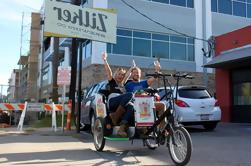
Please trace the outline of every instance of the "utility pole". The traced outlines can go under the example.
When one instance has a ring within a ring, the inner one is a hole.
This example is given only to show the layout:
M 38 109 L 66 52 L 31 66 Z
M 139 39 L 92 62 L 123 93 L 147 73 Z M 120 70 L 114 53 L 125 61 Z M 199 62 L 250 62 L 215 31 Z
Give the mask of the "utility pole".
M 52 72 L 53 76 L 52 93 L 52 100 L 54 103 L 58 103 L 58 92 L 57 77 L 59 62 L 59 38 L 55 37 L 54 38 L 54 53 L 52 63 Z
M 78 40 L 76 38 L 72 38 L 72 42 L 71 57 L 71 79 L 70 88 L 70 92 L 69 96 L 72 102 L 72 115 L 75 121 L 76 126 L 77 130 L 77 133 L 81 132 L 80 131 L 80 123 L 79 118 L 80 120 L 79 111 L 78 113 L 74 110 L 76 110 L 76 100 L 75 96 L 76 88 L 77 66 L 77 60 L 78 52 L 77 54 L 78 44 Z M 81 5 L 81 0 L 71 0 L 72 4 L 77 5 Z M 77 114 L 77 118 L 76 116 Z
M 3 85 L 1 85 L 1 100 L 3 103 Z

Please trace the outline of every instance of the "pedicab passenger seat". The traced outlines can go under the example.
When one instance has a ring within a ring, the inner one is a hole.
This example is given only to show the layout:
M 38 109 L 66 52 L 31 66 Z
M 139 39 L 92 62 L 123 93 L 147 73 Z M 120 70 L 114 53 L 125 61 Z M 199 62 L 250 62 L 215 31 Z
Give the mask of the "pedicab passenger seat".
M 109 90 L 105 89 L 101 89 L 97 92 L 103 96 L 103 102 L 106 103 L 108 99 L 109 94 L 110 94 Z

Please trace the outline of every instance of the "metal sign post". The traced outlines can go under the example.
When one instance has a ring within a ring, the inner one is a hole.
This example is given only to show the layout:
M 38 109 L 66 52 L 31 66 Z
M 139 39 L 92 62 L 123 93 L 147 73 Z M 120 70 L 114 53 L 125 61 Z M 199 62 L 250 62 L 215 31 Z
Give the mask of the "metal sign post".
M 58 85 L 63 87 L 62 98 L 63 109 L 62 110 L 62 132 L 64 132 L 64 115 L 65 107 L 64 109 L 65 97 L 66 89 L 66 85 L 70 85 L 71 71 L 71 67 L 67 66 L 59 66 L 58 68 L 57 83 Z
M 63 89 L 62 98 L 63 99 L 62 102 L 62 108 L 63 106 L 62 111 L 62 130 L 64 133 L 64 118 L 65 104 L 65 97 L 66 89 L 66 85 L 63 85 Z

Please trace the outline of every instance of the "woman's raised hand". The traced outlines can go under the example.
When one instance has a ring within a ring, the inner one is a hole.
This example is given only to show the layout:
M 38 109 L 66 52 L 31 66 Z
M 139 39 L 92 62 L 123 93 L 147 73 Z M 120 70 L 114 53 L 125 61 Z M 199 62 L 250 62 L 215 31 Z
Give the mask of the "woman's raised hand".
M 161 66 L 160 67 L 160 62 L 158 61 L 154 61 L 155 71 L 156 72 L 160 72 Z
M 108 53 L 104 52 L 103 51 L 102 56 L 103 61 L 107 61 L 107 54 Z

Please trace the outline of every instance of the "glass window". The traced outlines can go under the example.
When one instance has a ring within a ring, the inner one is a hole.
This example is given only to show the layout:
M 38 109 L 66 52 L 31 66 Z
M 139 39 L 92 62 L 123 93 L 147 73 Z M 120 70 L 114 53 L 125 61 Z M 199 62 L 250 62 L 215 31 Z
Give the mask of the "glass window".
M 233 2 L 233 14 L 237 16 L 247 17 L 246 16 L 246 4 L 245 3 L 237 2 Z
M 170 43 L 170 59 L 181 60 L 186 60 L 186 45 L 184 44 Z
M 195 57 L 194 54 L 194 45 L 188 45 L 188 61 L 194 61 L 195 60 L 194 57 Z
M 107 53 L 112 53 L 111 50 L 112 45 L 109 43 L 107 45 Z
M 188 38 L 188 43 L 190 44 L 194 44 L 194 39 L 192 38 Z
M 251 105 L 251 83 L 249 82 L 243 82 L 245 83 L 235 84 L 234 87 L 234 105 Z
M 154 41 L 152 43 L 152 53 L 153 57 L 162 58 L 168 59 L 169 57 L 169 44 L 168 42 Z
M 156 34 L 152 34 L 152 38 L 158 40 L 170 41 L 169 40 L 169 35 L 164 35 Z
M 128 30 L 117 29 L 117 35 L 126 36 L 132 36 L 132 31 Z
M 211 0 L 211 11 L 216 12 L 217 12 L 217 0 Z
M 170 41 L 175 42 L 187 43 L 186 42 L 186 38 L 184 37 L 174 36 L 170 36 Z
M 88 42 L 85 47 L 85 57 L 87 58 L 91 56 L 92 52 L 92 43 L 90 42 Z M 84 51 L 84 50 L 83 49 L 83 51 Z
M 218 12 L 226 14 L 232 14 L 232 1 L 230 0 L 219 0 L 218 3 Z
M 179 89 L 178 92 L 180 97 L 194 99 L 200 99 L 209 98 L 211 97 L 209 93 L 208 93 L 206 89 L 201 88 L 201 89 L 199 88 L 195 88 L 197 89 Z
M 134 39 L 133 42 L 133 55 L 137 56 L 141 56 L 150 57 L 151 55 L 151 41 L 149 40 L 138 39 Z
M 234 0 L 232 1 L 237 1 L 246 2 L 248 0 Z
M 170 0 L 170 4 L 181 6 L 186 6 L 186 0 Z
M 251 4 L 248 4 L 247 7 L 247 17 L 251 18 Z
M 150 33 L 140 32 L 134 31 L 133 34 L 134 37 L 145 38 L 151 39 L 151 34 Z
M 117 44 L 113 44 L 113 53 L 116 54 L 122 54 L 131 55 L 131 50 L 132 40 L 131 38 L 123 37 L 119 37 L 118 35 L 117 40 Z
M 187 7 L 193 8 L 194 6 L 194 0 L 187 0 Z
M 169 0 L 151 0 L 153 1 L 162 3 L 166 3 L 169 4 Z

